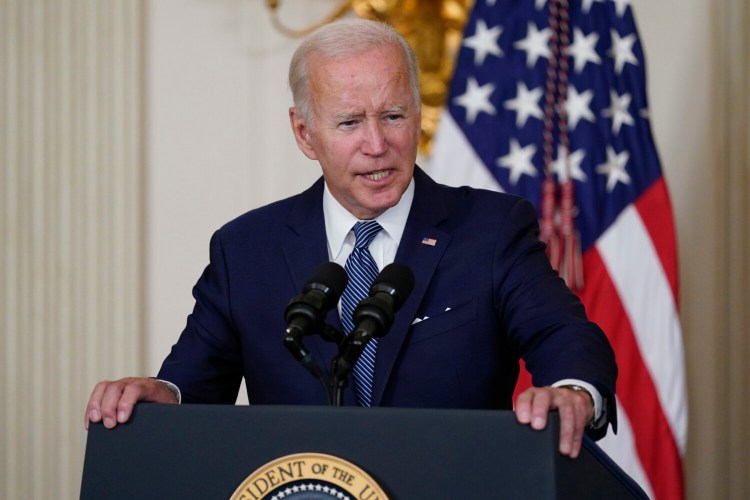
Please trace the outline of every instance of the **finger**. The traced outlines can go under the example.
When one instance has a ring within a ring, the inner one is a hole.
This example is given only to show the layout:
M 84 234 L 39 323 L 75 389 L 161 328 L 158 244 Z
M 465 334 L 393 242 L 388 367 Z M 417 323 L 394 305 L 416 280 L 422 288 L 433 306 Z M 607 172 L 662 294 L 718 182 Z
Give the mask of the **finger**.
M 87 406 L 85 414 L 85 429 L 88 430 L 90 422 L 97 423 L 101 421 L 101 401 L 107 386 L 110 382 L 104 381 L 97 383 L 92 391 Z
M 117 413 L 116 415 L 117 423 L 123 423 L 127 422 L 132 414 L 133 409 L 138 401 L 143 400 L 147 398 L 148 389 L 146 386 L 146 382 L 141 380 L 132 380 L 127 384 L 125 385 L 117 405 Z
M 533 398 L 533 388 L 531 388 L 518 395 L 516 400 L 515 409 L 517 421 L 522 424 L 529 424 L 531 419 L 531 406 Z
M 582 445 L 582 441 L 584 433 L 584 427 L 576 427 L 572 440 L 571 445 L 571 451 L 569 456 L 574 459 L 579 456 Z
M 575 447 L 574 443 L 576 434 L 576 413 L 572 400 L 566 399 L 567 395 L 563 394 L 556 397 L 555 404 L 557 407 L 560 423 L 560 431 L 559 450 L 561 454 L 571 456 Z
M 547 423 L 547 417 L 552 404 L 551 391 L 547 388 L 541 388 L 535 391 L 531 407 L 531 427 L 536 430 L 541 430 L 545 428 Z
M 575 406 L 575 425 L 572 439 L 571 458 L 576 458 L 579 454 L 582 446 L 582 442 L 586 427 L 593 417 L 593 405 L 589 396 L 581 393 L 574 393 L 576 401 Z
M 109 383 L 105 391 L 102 400 L 101 408 L 102 422 L 107 429 L 113 429 L 117 424 L 117 411 L 120 399 L 126 385 L 127 385 L 125 379 L 124 379 Z
M 559 396 L 559 400 L 556 404 L 560 415 L 560 453 L 575 458 L 579 455 L 586 425 L 590 419 L 591 407 L 590 398 L 584 394 L 563 389 Z

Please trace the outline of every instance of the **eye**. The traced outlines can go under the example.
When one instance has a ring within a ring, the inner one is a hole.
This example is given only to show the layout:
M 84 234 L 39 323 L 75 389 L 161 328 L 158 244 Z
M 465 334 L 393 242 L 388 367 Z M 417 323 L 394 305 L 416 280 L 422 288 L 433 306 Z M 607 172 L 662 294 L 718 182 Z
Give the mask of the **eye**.
M 401 113 L 390 113 L 386 115 L 385 116 L 385 121 L 390 122 L 396 122 L 400 121 L 404 119 L 404 115 Z
M 338 123 L 338 127 L 348 129 L 352 128 L 356 126 L 358 122 L 358 120 L 354 119 L 346 119 L 348 120 L 343 120 Z

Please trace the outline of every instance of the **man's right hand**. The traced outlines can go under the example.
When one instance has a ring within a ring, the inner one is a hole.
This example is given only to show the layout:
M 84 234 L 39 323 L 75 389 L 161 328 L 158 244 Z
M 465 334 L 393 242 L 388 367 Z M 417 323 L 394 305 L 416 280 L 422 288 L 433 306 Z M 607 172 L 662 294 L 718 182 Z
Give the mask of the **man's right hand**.
M 103 422 L 104 426 L 109 429 L 113 428 L 118 424 L 126 422 L 130 417 L 136 403 L 140 401 L 173 404 L 178 402 L 175 394 L 161 381 L 151 378 L 137 378 L 129 377 L 114 381 L 104 381 L 97 384 L 93 390 L 88 403 L 85 416 L 85 426 L 87 430 L 90 422 Z

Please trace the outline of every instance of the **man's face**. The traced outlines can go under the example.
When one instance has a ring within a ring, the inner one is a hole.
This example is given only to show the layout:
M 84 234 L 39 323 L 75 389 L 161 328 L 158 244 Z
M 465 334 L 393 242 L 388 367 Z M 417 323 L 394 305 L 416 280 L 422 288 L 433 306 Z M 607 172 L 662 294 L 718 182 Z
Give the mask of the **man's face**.
M 329 190 L 339 203 L 360 220 L 372 219 L 397 204 L 412 178 L 419 140 L 421 119 L 409 85 L 406 63 L 400 50 L 396 46 L 383 49 L 375 49 L 350 58 L 328 61 L 314 55 L 309 61 L 312 102 L 312 123 L 306 123 L 294 107 L 290 109 L 290 118 L 297 143 L 306 156 L 319 162 Z

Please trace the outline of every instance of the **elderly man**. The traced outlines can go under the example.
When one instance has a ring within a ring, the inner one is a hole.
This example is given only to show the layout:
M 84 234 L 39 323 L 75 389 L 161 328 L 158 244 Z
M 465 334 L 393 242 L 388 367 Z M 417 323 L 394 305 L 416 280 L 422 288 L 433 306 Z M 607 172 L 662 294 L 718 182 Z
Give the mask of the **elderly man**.
M 136 401 L 234 403 L 243 376 L 250 404 L 326 404 L 323 390 L 282 345 L 285 307 L 321 262 L 335 261 L 351 271 L 359 258 L 380 269 L 394 261 L 410 266 L 415 276 L 414 290 L 396 315 L 391 331 L 368 347 L 369 366 L 361 367 L 352 391 L 344 393 L 344 404 L 439 408 L 510 409 L 521 357 L 531 372 L 535 386 L 516 398 L 517 421 L 542 429 L 550 409 L 558 409 L 561 419 L 560 452 L 576 458 L 584 431 L 601 438 L 615 418 L 614 388 L 617 371 L 611 346 L 599 328 L 587 320 L 581 304 L 548 265 L 532 205 L 517 197 L 468 188 L 450 188 L 435 183 L 415 165 L 420 128 L 420 104 L 416 60 L 406 41 L 387 25 L 362 20 L 343 20 L 322 27 L 303 42 L 292 59 L 289 76 L 294 102 L 288 116 L 300 151 L 321 165 L 323 177 L 301 194 L 246 213 L 218 230 L 212 238 L 210 263 L 194 288 L 195 308 L 157 378 L 128 378 L 96 385 L 86 410 L 86 423 L 103 421 L 108 429 L 127 420 Z M 351 310 L 343 302 L 327 315 L 327 322 L 347 333 L 351 328 Z M 316 336 L 307 339 L 311 353 L 321 359 L 333 359 L 338 347 Z

